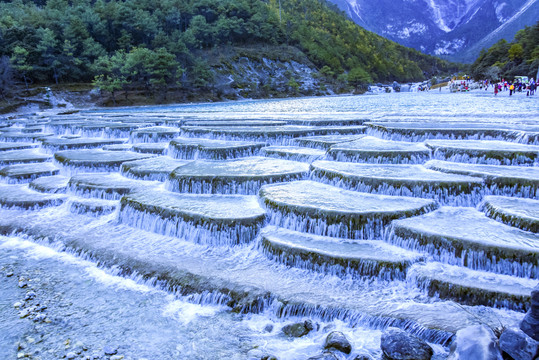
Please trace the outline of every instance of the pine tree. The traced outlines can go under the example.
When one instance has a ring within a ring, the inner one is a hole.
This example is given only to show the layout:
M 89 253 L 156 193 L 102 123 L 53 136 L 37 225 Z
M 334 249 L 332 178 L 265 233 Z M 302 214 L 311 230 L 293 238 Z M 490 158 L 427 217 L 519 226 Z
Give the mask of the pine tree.
M 28 59 L 29 52 L 24 48 L 20 46 L 15 46 L 11 60 L 13 67 L 23 79 L 25 84 L 26 90 L 30 89 L 29 88 L 29 83 L 30 79 L 28 77 L 28 73 L 32 71 L 35 68 L 29 64 Z

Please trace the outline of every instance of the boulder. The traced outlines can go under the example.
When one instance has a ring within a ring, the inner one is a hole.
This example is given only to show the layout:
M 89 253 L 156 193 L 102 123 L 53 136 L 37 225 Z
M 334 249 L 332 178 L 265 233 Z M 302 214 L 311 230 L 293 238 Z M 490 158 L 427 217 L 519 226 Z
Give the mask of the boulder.
M 332 331 L 334 332 L 329 333 L 326 339 L 325 343 L 324 348 L 328 350 L 333 349 L 337 350 L 346 354 L 351 354 L 352 347 L 350 343 L 346 337 L 342 332 L 336 331 Z
M 483 325 L 475 325 L 458 330 L 450 348 L 450 352 L 447 360 L 467 360 L 471 359 L 478 360 L 502 360 L 502 355 L 494 332 L 489 328 Z
M 306 320 L 306 321 L 298 323 L 290 324 L 283 327 L 282 330 L 287 336 L 294 337 L 301 337 L 308 334 L 310 331 L 314 329 L 314 327 L 312 321 L 308 320 Z
M 420 339 L 407 333 L 406 331 L 396 328 L 389 328 L 382 334 L 381 341 L 381 349 L 386 357 L 392 360 L 430 360 L 433 354 L 433 350 L 427 343 Z
M 276 356 L 267 353 L 261 349 L 256 348 L 249 351 L 248 351 L 247 355 L 247 359 L 250 360 L 278 360 Z
M 338 360 L 338 359 L 335 355 L 330 352 L 325 352 L 325 353 L 312 357 L 311 357 L 306 360 Z
M 361 354 L 357 355 L 354 359 L 355 360 L 374 360 L 374 358 L 369 355 L 365 354 Z
M 534 289 L 531 294 L 531 306 L 520 325 L 521 330 L 533 339 L 539 342 L 539 284 Z
M 508 355 L 515 360 L 533 360 L 537 354 L 538 356 L 539 346 L 539 342 L 530 337 L 521 330 L 517 328 L 507 328 L 501 335 L 499 339 L 499 345 L 502 352 Z

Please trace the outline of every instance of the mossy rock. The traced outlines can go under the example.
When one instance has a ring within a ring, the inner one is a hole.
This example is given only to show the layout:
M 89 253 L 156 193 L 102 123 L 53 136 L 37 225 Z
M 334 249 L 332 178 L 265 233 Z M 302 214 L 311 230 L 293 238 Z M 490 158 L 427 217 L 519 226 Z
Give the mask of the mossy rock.
M 11 165 L 0 169 L 0 176 L 6 178 L 9 183 L 25 182 L 29 182 L 39 177 L 44 176 L 59 175 L 60 169 L 51 163 L 44 162 L 42 163 L 34 163 Z
M 537 233 L 539 232 L 539 200 L 515 198 L 498 196 L 486 196 L 480 208 L 489 217 L 520 229 Z
M 386 280 L 404 279 L 408 266 L 422 259 L 422 255 L 401 249 L 378 240 L 353 240 L 314 235 L 289 230 L 272 226 L 268 226 L 261 231 L 261 243 L 265 253 L 276 261 L 292 266 L 320 271 L 346 277 L 353 274 L 357 276 L 374 277 Z
M 473 270 L 463 267 L 444 264 L 436 262 L 430 262 L 426 264 L 416 264 L 409 270 L 408 281 L 412 281 L 428 291 L 430 296 L 438 296 L 444 299 L 450 299 L 466 305 L 479 305 L 503 308 L 519 311 L 524 311 L 529 308 L 532 290 L 537 284 L 536 280 L 528 279 L 482 271 Z
M 50 160 L 52 156 L 45 154 L 41 153 L 33 149 L 25 149 L 21 150 L 16 150 L 6 151 L 0 152 L 0 165 L 6 165 L 26 163 L 33 163 L 44 162 Z
M 223 194 L 256 194 L 262 185 L 305 178 L 308 174 L 309 165 L 293 161 L 260 157 L 249 157 L 238 159 L 215 161 L 196 160 L 178 168 L 172 172 L 167 183 L 167 188 L 172 191 L 196 193 Z
M 392 222 L 390 231 L 386 236 L 386 241 L 399 246 L 418 251 L 430 253 L 435 260 L 454 265 L 459 265 L 475 269 L 522 277 L 533 278 L 539 278 L 538 264 L 539 260 L 539 235 L 509 226 L 489 218 L 482 213 L 472 208 L 443 207 L 436 211 L 413 218 L 396 220 Z
M 221 160 L 255 155 L 259 153 L 260 149 L 266 145 L 263 143 L 240 141 L 221 140 L 197 138 L 178 138 L 170 142 L 169 152 L 172 157 L 179 159 L 185 159 L 187 160 L 196 158 L 205 159 Z
M 260 206 L 255 196 L 182 194 L 156 190 L 149 191 L 138 191 L 121 197 L 121 204 L 120 221 L 146 230 L 187 239 L 199 243 L 219 245 L 232 245 L 250 242 L 255 238 L 265 219 L 265 212 Z
M 93 150 L 71 150 L 61 151 L 54 154 L 54 159 L 63 165 L 76 168 L 91 169 L 103 169 L 113 171 L 117 171 L 124 162 L 144 159 L 152 157 L 154 156 L 150 154 L 142 154 L 129 151 L 115 151 Z
M 467 162 L 497 165 L 535 165 L 539 156 L 539 146 L 535 145 L 528 145 L 502 141 L 490 140 L 427 140 L 424 144 L 433 151 L 433 157 L 436 159 L 460 162 Z
M 266 185 L 260 191 L 260 196 L 265 206 L 270 212 L 270 223 L 293 230 L 307 232 L 325 236 L 331 236 L 355 239 L 376 239 L 380 237 L 384 229 L 392 220 L 419 215 L 437 208 L 436 203 L 431 200 L 408 197 L 377 195 L 346 190 L 312 181 L 297 181 L 289 183 Z
M 15 209 L 34 210 L 50 206 L 57 206 L 63 203 L 68 198 L 64 195 L 52 194 L 45 194 L 34 191 L 23 185 L 6 185 L 0 184 L 0 204 L 2 208 Z
M 397 164 L 402 163 L 407 164 L 422 163 L 426 161 L 430 158 L 430 151 L 423 143 L 415 143 L 385 140 L 369 136 L 366 136 L 361 139 L 349 142 L 335 144 L 328 150 L 328 157 L 335 160 L 341 161 Z

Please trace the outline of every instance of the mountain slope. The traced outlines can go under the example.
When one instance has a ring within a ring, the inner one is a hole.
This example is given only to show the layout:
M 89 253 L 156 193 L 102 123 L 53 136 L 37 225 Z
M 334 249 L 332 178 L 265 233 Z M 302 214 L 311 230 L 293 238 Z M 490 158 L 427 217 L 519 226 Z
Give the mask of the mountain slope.
M 500 40 L 488 49 L 488 51 L 481 51 L 480 55 L 470 67 L 471 75 L 477 79 L 489 79 L 497 81 L 503 78 L 508 79 L 512 79 L 516 76 L 527 76 L 535 79 L 539 66 L 539 20 L 534 26 L 525 28 L 519 31 L 511 43 L 504 40 Z
M 416 81 L 442 73 L 455 72 L 455 67 L 447 62 L 402 46 L 361 28 L 324 0 L 186 0 L 83 0 L 73 1 L 41 0 L 0 2 L 0 56 L 11 60 L 12 66 L 21 80 L 38 83 L 93 82 L 96 86 L 109 92 L 143 90 L 149 94 L 161 92 L 165 98 L 169 88 L 182 88 L 204 91 L 214 88 L 217 77 L 228 77 L 231 82 L 244 84 L 253 80 L 234 71 L 235 66 L 226 67 L 219 57 L 209 59 L 206 55 L 211 49 L 218 53 L 233 53 L 235 48 L 259 49 L 258 54 L 268 44 L 277 49 L 292 47 L 291 53 L 300 52 L 294 59 L 300 59 L 316 75 L 334 88 L 364 88 L 364 84 L 374 81 Z M 274 66 L 283 55 L 280 50 L 269 51 L 264 60 L 258 59 L 255 51 L 248 51 L 248 58 L 262 64 Z M 297 88 L 297 79 L 290 72 L 284 71 L 290 88 Z M 269 82 L 249 84 L 253 88 L 274 86 Z M 231 62 L 243 62 L 243 56 L 233 55 Z
M 427 53 L 446 57 L 452 60 L 470 62 L 475 59 L 483 47 L 488 47 L 500 39 L 504 38 L 511 40 L 517 31 L 527 25 L 533 25 L 539 17 L 539 0 L 390 0 L 380 0 L 372 3 L 366 0 L 330 0 L 346 12 L 353 21 L 369 30 L 379 34 L 406 46 L 418 49 Z
M 488 49 L 495 43 L 501 39 L 511 40 L 515 34 L 525 26 L 532 26 L 539 18 L 539 0 L 528 0 L 521 10 L 511 17 L 502 23 L 495 29 L 474 44 L 468 47 L 458 54 L 458 57 L 464 62 L 473 62 L 482 49 Z

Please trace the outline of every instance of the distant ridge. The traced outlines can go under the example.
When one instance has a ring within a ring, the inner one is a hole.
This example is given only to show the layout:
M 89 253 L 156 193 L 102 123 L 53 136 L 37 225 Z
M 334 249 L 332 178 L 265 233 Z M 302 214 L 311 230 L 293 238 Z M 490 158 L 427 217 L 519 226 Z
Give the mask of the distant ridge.
M 334 3 L 347 13 L 354 22 L 367 29 L 399 43 L 422 51 L 426 53 L 446 58 L 453 61 L 472 62 L 476 59 L 481 49 L 490 47 L 494 43 L 503 38 L 509 41 L 513 38 L 517 31 L 527 26 L 534 25 L 539 18 L 539 0 L 455 0 L 451 1 L 433 0 L 419 0 L 415 1 L 397 0 L 380 0 L 373 3 L 366 0 L 328 0 Z

